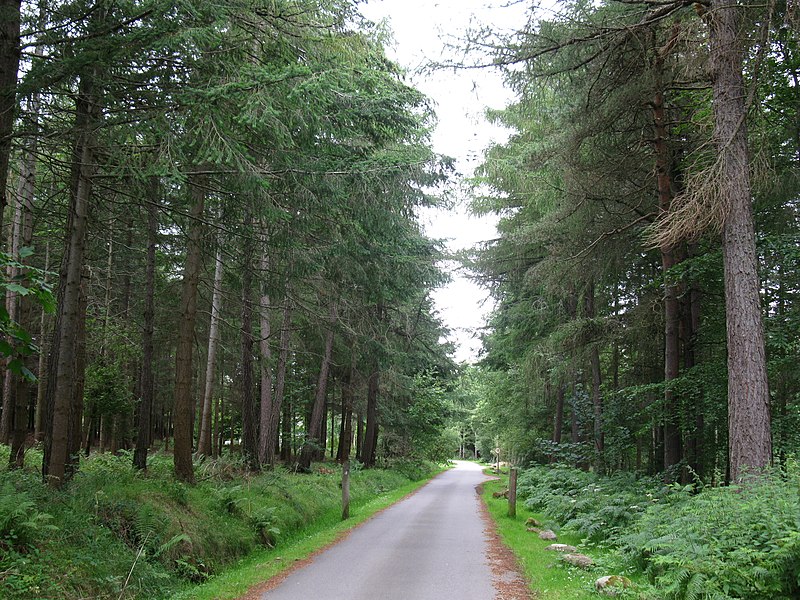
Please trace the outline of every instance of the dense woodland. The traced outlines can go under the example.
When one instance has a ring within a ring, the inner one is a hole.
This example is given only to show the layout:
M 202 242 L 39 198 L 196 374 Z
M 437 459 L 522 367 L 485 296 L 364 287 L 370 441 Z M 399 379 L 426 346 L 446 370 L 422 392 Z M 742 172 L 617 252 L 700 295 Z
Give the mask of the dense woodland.
M 21 467 L 31 440 L 44 444 L 43 477 L 58 488 L 78 470 L 81 454 L 131 449 L 136 467 L 146 469 L 148 449 L 173 451 L 177 478 L 193 482 L 193 461 L 236 448 L 253 471 L 280 461 L 304 470 L 328 452 L 335 458 L 357 458 L 368 467 L 383 459 L 440 454 L 441 381 L 454 371 L 428 293 L 446 279 L 438 264 L 440 244 L 424 235 L 416 218 L 419 208 L 435 204 L 437 191 L 452 171 L 451 161 L 432 152 L 427 138 L 435 117 L 426 98 L 403 82 L 403 72 L 385 57 L 381 29 L 361 18 L 353 2 L 57 2 L 3 2 L 1 145 L 5 303 L 2 351 L 9 365 L 4 381 L 0 442 L 11 444 L 10 467 Z
M 469 257 L 479 279 L 489 287 L 497 304 L 486 333 L 483 363 L 462 384 L 467 406 L 475 406 L 463 429 L 475 434 L 484 454 L 497 446 L 514 461 L 562 462 L 606 473 L 622 470 L 665 474 L 667 481 L 719 483 L 741 480 L 774 464 L 784 467 L 798 451 L 800 426 L 798 237 L 800 233 L 800 53 L 797 3 L 774 2 L 751 5 L 715 0 L 711 2 L 564 2 L 555 13 L 532 13 L 529 23 L 514 35 L 502 38 L 490 31 L 473 31 L 471 49 L 502 69 L 518 100 L 490 117 L 514 131 L 508 142 L 491 147 L 475 180 L 474 211 L 499 215 L 499 236 Z
M 451 159 L 434 153 L 428 136 L 436 121 L 430 100 L 406 83 L 404 71 L 385 57 L 386 31 L 358 14 L 358 0 L 239 0 L 218 3 L 109 0 L 0 0 L 0 184 L 2 404 L 0 418 L 0 594 L 12 597 L 162 597 L 216 574 L 258 546 L 269 547 L 338 511 L 338 471 L 312 462 L 351 460 L 361 503 L 430 475 L 431 463 L 456 456 L 490 458 L 530 468 L 519 479 L 525 503 L 632 575 L 640 598 L 796 598 L 800 591 L 797 481 L 800 426 L 800 5 L 794 0 L 743 5 L 732 0 L 569 0 L 541 13 L 535 6 L 513 35 L 480 28 L 467 32 L 452 68 L 500 69 L 517 100 L 488 116 L 511 131 L 508 141 L 491 146 L 470 182 L 472 211 L 498 216 L 498 236 L 460 258 L 496 301 L 477 365 L 455 365 L 430 293 L 447 280 L 443 244 L 425 235 L 417 218 L 425 207 L 442 206 L 459 181 Z

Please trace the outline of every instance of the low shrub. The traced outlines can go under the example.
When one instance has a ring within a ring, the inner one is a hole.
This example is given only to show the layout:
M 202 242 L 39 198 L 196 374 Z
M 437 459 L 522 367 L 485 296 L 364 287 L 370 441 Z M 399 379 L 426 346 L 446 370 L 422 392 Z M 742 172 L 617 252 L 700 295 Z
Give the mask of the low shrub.
M 603 477 L 561 465 L 551 467 L 535 466 L 520 475 L 518 493 L 529 508 L 543 512 L 567 530 L 577 533 L 589 541 L 600 543 L 614 550 L 611 560 L 639 570 L 647 576 L 653 587 L 640 586 L 639 597 L 672 600 L 729 600 L 733 599 L 778 600 L 800 598 L 800 473 L 769 476 L 747 487 L 707 488 L 696 494 L 690 487 L 667 486 L 657 480 L 624 473 Z
M 797 481 L 791 482 L 775 477 L 743 489 L 733 487 L 708 489 L 699 494 L 674 502 L 651 506 L 641 518 L 632 532 L 619 538 L 622 555 L 643 570 L 662 593 L 664 598 L 684 600 L 745 598 L 755 600 L 774 600 L 800 597 L 800 504 Z

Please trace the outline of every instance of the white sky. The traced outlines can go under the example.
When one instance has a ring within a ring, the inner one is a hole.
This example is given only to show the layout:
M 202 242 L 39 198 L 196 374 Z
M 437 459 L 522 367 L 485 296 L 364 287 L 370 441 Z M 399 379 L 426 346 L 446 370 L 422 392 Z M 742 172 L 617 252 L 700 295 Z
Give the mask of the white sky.
M 389 57 L 409 69 L 410 83 L 434 100 L 439 121 L 432 139 L 435 151 L 456 158 L 458 172 L 468 176 L 481 161 L 482 151 L 493 141 L 505 141 L 507 132 L 487 123 L 482 116 L 486 107 L 503 108 L 513 97 L 503 86 L 500 77 L 494 70 L 438 71 L 428 75 L 416 74 L 415 69 L 429 61 L 441 61 L 449 57 L 445 48 L 446 40 L 455 41 L 474 21 L 502 29 L 518 29 L 524 24 L 525 2 L 506 7 L 506 2 L 486 0 L 368 0 L 360 6 L 362 14 L 376 23 L 385 19 L 394 33 L 395 45 L 388 49 Z M 444 323 L 452 332 L 450 338 L 458 344 L 455 357 L 458 362 L 474 362 L 481 345 L 476 330 L 483 325 L 491 307 L 487 292 L 455 271 L 452 283 L 434 293 L 434 299 Z M 435 211 L 424 217 L 427 234 L 434 238 L 447 239 L 450 251 L 468 248 L 496 236 L 494 219 L 467 216 L 466 199 L 461 198 L 455 211 Z M 454 190 L 460 182 L 453 180 Z

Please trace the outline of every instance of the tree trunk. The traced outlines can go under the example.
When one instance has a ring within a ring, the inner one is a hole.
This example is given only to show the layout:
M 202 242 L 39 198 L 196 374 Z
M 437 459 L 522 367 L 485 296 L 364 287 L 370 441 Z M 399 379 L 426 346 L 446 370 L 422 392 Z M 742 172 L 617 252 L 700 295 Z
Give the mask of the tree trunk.
M 322 359 L 311 416 L 305 442 L 302 448 L 299 463 L 299 468 L 308 472 L 313 458 L 320 447 L 324 448 L 324 440 L 320 440 L 322 432 L 329 374 L 334 338 L 334 327 L 337 317 L 336 303 L 332 303 L 330 309 L 329 326 L 325 339 L 324 353 Z
M 604 444 L 603 421 L 603 407 L 601 391 L 602 379 L 598 344 L 592 344 L 589 350 L 589 355 L 592 378 L 593 431 L 593 438 L 596 461 L 595 465 L 598 471 L 602 471 L 604 467 Z M 594 283 L 590 283 L 587 289 L 586 302 L 586 317 L 591 318 L 596 318 L 595 299 L 595 290 Z
M 133 458 L 133 463 L 136 468 L 144 471 L 147 467 L 147 455 L 150 444 L 151 430 L 151 414 L 153 405 L 154 387 L 153 364 L 154 349 L 155 293 L 155 275 L 156 251 L 158 239 L 158 180 L 153 178 L 149 191 L 150 201 L 147 208 L 147 232 L 148 236 L 146 262 L 145 287 L 145 300 L 142 335 L 142 366 L 140 382 L 140 400 L 137 406 L 138 414 L 138 427 L 136 445 Z
M 352 427 L 353 393 L 353 381 L 354 367 L 351 365 L 350 369 L 345 374 L 342 380 L 342 418 L 339 442 L 336 459 L 341 462 L 349 461 L 351 452 L 353 432 Z
M 259 304 L 260 336 L 259 340 L 260 358 L 260 373 L 261 381 L 259 418 L 260 422 L 259 437 L 259 459 L 262 464 L 273 464 L 275 441 L 272 435 L 271 423 L 274 415 L 279 409 L 273 399 L 273 383 L 271 359 L 272 358 L 270 341 L 271 333 L 271 327 L 269 313 L 271 302 L 265 283 L 261 283 L 262 291 Z M 261 246 L 260 270 L 262 278 L 266 278 L 269 267 L 269 259 L 267 253 L 267 239 L 261 239 Z
M 680 318 L 678 285 L 670 280 L 669 270 L 677 264 L 676 248 L 663 245 L 660 249 L 664 284 L 664 349 L 664 379 L 665 383 L 664 398 L 664 468 L 670 478 L 669 468 L 681 462 L 681 437 L 679 423 L 679 407 L 676 395 L 670 383 L 679 376 L 680 356 L 680 345 L 679 328 Z M 665 214 L 670 211 L 673 197 L 672 186 L 672 164 L 668 140 L 664 97 L 660 82 L 660 75 L 663 68 L 662 58 L 658 57 L 655 68 L 658 82 L 652 105 L 655 141 L 654 145 L 659 206 L 660 213 Z
M 75 355 L 73 360 L 74 378 L 70 415 L 68 439 L 68 460 L 66 466 L 66 478 L 70 479 L 79 468 L 79 458 L 83 436 L 83 403 L 85 387 L 85 372 L 87 356 L 86 345 L 87 324 L 86 320 L 88 304 L 88 289 L 90 276 L 88 266 L 83 266 L 82 273 L 79 300 L 79 307 L 78 324 L 75 345 Z
M 377 445 L 378 429 L 378 412 L 379 376 L 379 370 L 376 362 L 368 379 L 367 392 L 367 401 L 366 424 L 363 443 L 361 451 L 361 461 L 365 467 L 372 467 L 375 465 Z
M 39 338 L 41 346 L 39 353 L 37 375 L 38 376 L 35 415 L 35 439 L 37 442 L 42 441 L 44 434 L 43 428 L 45 387 L 47 363 L 47 352 L 45 349 L 45 339 L 47 335 L 47 312 L 42 309 L 40 317 L 40 333 Z M 44 270 L 48 271 L 50 267 L 50 246 L 48 241 L 46 246 L 45 257 L 45 265 Z
M 742 9 L 735 0 L 712 0 L 710 39 L 710 57 L 712 68 L 714 138 L 721 164 L 720 195 L 727 209 L 722 234 L 727 326 L 729 434 L 730 469 L 732 481 L 738 481 L 760 474 L 771 462 L 770 413 L 764 339 L 759 292 L 759 281 L 755 242 L 746 123 L 745 89 L 742 70 L 743 53 L 738 36 Z
M 257 426 L 258 426 L 254 394 L 253 335 L 252 264 L 252 244 L 247 233 L 244 243 L 242 274 L 242 312 L 241 343 L 242 427 L 242 454 L 250 470 L 254 471 L 259 468 L 258 439 Z M 246 226 L 250 226 L 251 214 L 248 206 L 245 222 Z
M 557 387 L 556 409 L 553 436 L 553 443 L 560 444 L 562 440 L 562 436 L 564 417 L 565 386 L 560 382 Z
M 192 390 L 193 348 L 195 325 L 197 310 L 197 291 L 202 263 L 201 251 L 202 225 L 206 192 L 200 175 L 189 174 L 189 189 L 193 205 L 190 214 L 186 261 L 184 271 L 177 342 L 173 415 L 174 441 L 173 451 L 176 477 L 181 481 L 194 484 L 194 474 L 192 460 L 192 427 L 193 413 Z
M 364 420 L 361 412 L 358 412 L 356 416 L 356 435 L 355 439 L 356 443 L 356 455 L 359 461 L 363 462 L 363 457 L 362 452 L 363 448 L 364 428 Z
M 6 367 L 3 375 L 2 404 L 2 414 L 0 420 L 0 443 L 9 444 L 11 436 L 13 419 L 16 404 L 15 395 L 16 388 L 14 373 Z M 18 200 L 15 207 L 9 240 L 9 253 L 15 260 L 19 260 L 19 252 L 22 233 L 22 203 Z M 7 290 L 5 296 L 5 309 L 9 319 L 12 323 L 18 321 L 17 309 L 19 305 L 19 294 L 12 290 Z M 6 281 L 15 281 L 19 275 L 19 269 L 9 264 L 6 269 Z M 9 335 L 6 340 L 9 344 L 13 344 L 13 340 Z M 6 364 L 11 361 L 12 357 L 8 357 Z
M 33 228 L 32 218 L 34 192 L 35 158 L 33 154 L 28 151 L 23 161 L 23 168 L 20 175 L 17 214 L 15 222 L 18 231 L 17 246 L 13 251 L 18 260 L 25 263 L 26 259 L 19 257 L 19 247 L 28 247 L 32 244 Z M 24 461 L 25 440 L 27 433 L 29 399 L 32 386 L 28 380 L 18 375 L 14 375 L 12 383 L 15 389 L 11 395 L 14 399 L 14 412 L 12 422 L 11 449 L 9 464 L 11 468 L 23 468 Z M 28 331 L 32 329 L 34 312 L 30 297 L 24 296 L 18 299 L 18 319 L 23 330 Z M 26 367 L 30 370 L 32 357 L 25 359 Z
M 8 203 L 6 196 L 12 141 L 12 135 L 15 115 L 17 79 L 21 51 L 20 46 L 20 0 L 0 0 L 0 65 L 0 231 L 3 225 L 3 214 Z
M 80 326 L 80 293 L 88 217 L 94 167 L 90 138 L 94 127 L 95 101 L 91 77 L 83 76 L 80 82 L 80 90 L 76 103 L 76 116 L 75 127 L 77 136 L 73 158 L 70 208 L 58 307 L 58 315 L 51 356 L 51 369 L 54 373 L 52 394 L 48 402 L 48 413 L 43 474 L 50 486 L 59 488 L 64 482 L 69 455 L 71 414 L 74 398 L 75 372 L 75 358 L 77 351 L 77 338 Z
M 279 350 L 274 393 L 272 397 L 272 405 L 269 416 L 267 441 L 265 439 L 266 449 L 266 464 L 273 466 L 275 463 L 276 453 L 275 449 L 278 444 L 278 430 L 284 401 L 287 365 L 290 348 L 291 305 L 287 291 L 287 295 L 284 301 L 280 335 Z M 288 417 L 284 417 L 284 422 L 288 425 Z M 284 445 L 289 437 L 284 436 Z M 282 411 L 287 415 L 291 411 Z
M 205 456 L 212 453 L 211 434 L 212 401 L 214 385 L 214 374 L 217 350 L 220 336 L 220 319 L 222 299 L 222 282 L 223 274 L 222 251 L 222 241 L 221 236 L 217 243 L 217 249 L 215 257 L 215 271 L 214 275 L 207 359 L 205 374 L 205 382 L 203 395 L 198 448 L 198 455 Z
M 284 399 L 282 410 L 280 459 L 286 464 L 292 463 L 293 458 L 293 436 L 294 432 L 292 403 L 288 399 Z

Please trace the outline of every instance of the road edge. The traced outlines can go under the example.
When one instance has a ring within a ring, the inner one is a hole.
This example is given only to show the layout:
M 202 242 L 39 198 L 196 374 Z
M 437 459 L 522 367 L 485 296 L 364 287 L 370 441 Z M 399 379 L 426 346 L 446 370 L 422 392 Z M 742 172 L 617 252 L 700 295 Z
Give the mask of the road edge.
M 354 523 L 351 527 L 339 532 L 334 539 L 317 549 L 312 551 L 301 558 L 296 559 L 266 580 L 251 587 L 243 596 L 239 596 L 236 600 L 259 600 L 266 593 L 276 588 L 292 574 L 297 571 L 312 563 L 316 557 L 345 540 L 355 531 L 379 515 L 416 494 L 449 469 L 449 466 L 427 480 L 420 482 L 418 486 L 393 502 L 377 510 L 362 520 Z
M 487 560 L 492 574 L 492 578 L 496 591 L 495 600 L 536 600 L 540 597 L 531 589 L 529 580 L 517 557 L 511 549 L 503 540 L 498 530 L 497 524 L 490 512 L 484 497 L 484 486 L 489 481 L 500 478 L 494 477 L 478 484 L 475 488 L 480 508 L 480 517 L 484 524 L 484 533 L 487 545 Z

